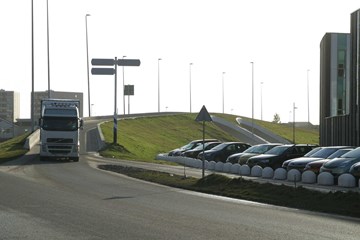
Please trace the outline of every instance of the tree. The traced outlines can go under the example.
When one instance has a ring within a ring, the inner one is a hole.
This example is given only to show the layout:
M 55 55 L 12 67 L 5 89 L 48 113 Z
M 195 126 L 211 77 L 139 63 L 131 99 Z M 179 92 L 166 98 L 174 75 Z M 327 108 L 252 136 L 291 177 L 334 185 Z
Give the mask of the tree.
M 277 113 L 275 113 L 274 117 L 272 122 L 275 123 L 281 123 L 279 114 Z

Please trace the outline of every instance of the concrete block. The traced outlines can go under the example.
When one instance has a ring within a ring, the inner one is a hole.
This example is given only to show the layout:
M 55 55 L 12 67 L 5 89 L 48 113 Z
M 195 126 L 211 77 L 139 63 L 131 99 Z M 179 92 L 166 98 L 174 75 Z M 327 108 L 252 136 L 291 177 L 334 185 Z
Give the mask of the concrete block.
M 208 166 L 208 170 L 215 170 L 215 168 L 216 162 L 214 161 L 210 161 Z
M 273 178 L 274 174 L 274 170 L 270 167 L 265 167 L 262 172 L 262 178 L 271 179 Z
M 260 177 L 262 176 L 262 172 L 263 168 L 261 166 L 255 165 L 255 166 L 251 168 L 251 176 L 256 177 Z
M 233 163 L 225 163 L 223 166 L 223 172 L 228 173 L 230 173 L 231 168 L 232 164 Z
M 239 174 L 240 172 L 240 164 L 238 163 L 234 164 L 232 164 L 230 172 L 235 174 Z
M 224 163 L 222 162 L 216 162 L 215 167 L 215 171 L 222 172 L 223 171 Z
M 287 171 L 285 169 L 281 168 L 278 168 L 274 171 L 274 175 L 273 179 L 278 180 L 283 180 L 287 179 Z
M 291 170 L 287 172 L 287 180 L 293 182 L 300 182 L 301 180 L 301 174 L 299 170 L 295 169 L 291 169 Z
M 340 187 L 344 187 L 349 188 L 356 187 L 356 181 L 355 177 L 351 174 L 347 173 L 340 175 L 338 179 L 338 186 Z
M 323 185 L 328 186 L 334 185 L 334 177 L 331 173 L 327 172 L 323 172 L 319 174 L 317 178 L 317 182 L 319 185 Z
M 245 165 L 241 165 L 240 168 L 240 175 L 245 176 L 249 176 L 250 174 L 250 167 L 248 165 L 244 164 Z
M 302 173 L 302 178 L 301 176 L 302 182 L 303 183 L 313 184 L 316 183 L 317 179 L 316 174 L 312 171 L 306 171 Z

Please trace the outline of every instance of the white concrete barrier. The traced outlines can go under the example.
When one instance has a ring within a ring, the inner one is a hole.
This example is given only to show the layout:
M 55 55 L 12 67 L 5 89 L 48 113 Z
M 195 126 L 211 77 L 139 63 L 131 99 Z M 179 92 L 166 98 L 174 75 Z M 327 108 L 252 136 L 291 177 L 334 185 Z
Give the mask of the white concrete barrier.
M 260 177 L 262 176 L 262 172 L 263 168 L 261 166 L 255 165 L 255 166 L 251 168 L 251 176 L 256 177 Z
M 278 180 L 285 180 L 287 177 L 287 171 L 285 169 L 281 168 L 277 168 L 274 172 L 274 176 L 273 179 Z
M 208 170 L 215 170 L 215 168 L 216 162 L 214 161 L 210 161 L 208 166 Z
M 195 159 L 194 166 L 196 168 L 202 168 L 202 160 L 198 159 Z
M 302 182 L 303 183 L 307 183 L 312 184 L 316 183 L 317 180 L 316 175 L 313 171 L 306 171 L 302 173 L 302 178 L 301 176 Z
M 195 159 L 191 158 L 185 158 L 184 156 L 185 161 L 185 165 L 190 167 L 194 167 L 195 163 Z
M 40 130 L 38 129 L 36 130 L 32 133 L 32 134 L 27 137 L 23 147 L 24 148 L 28 150 L 29 150 L 34 146 L 39 143 L 40 139 Z
M 262 178 L 271 179 L 273 178 L 274 174 L 274 170 L 270 167 L 265 167 L 262 172 Z
M 232 163 L 227 162 L 227 164 L 226 162 L 223 166 L 223 172 L 228 173 L 230 173 L 231 169 Z
M 317 178 L 317 182 L 319 185 L 323 185 L 328 186 L 334 185 L 334 178 L 332 174 L 328 172 L 323 172 L 319 174 Z
M 244 164 L 245 165 L 241 165 L 240 170 L 240 175 L 245 176 L 249 176 L 250 174 L 250 167 L 248 165 Z
M 291 169 L 291 170 L 287 172 L 287 180 L 293 182 L 300 182 L 301 180 L 301 174 L 299 170 L 295 169 Z
M 215 171 L 222 172 L 223 170 L 224 163 L 222 162 L 216 162 L 215 167 Z
M 235 174 L 239 174 L 240 172 L 240 164 L 238 163 L 234 164 L 232 164 L 230 172 Z
M 351 174 L 347 173 L 340 175 L 338 179 L 338 186 L 340 187 L 344 187 L 349 188 L 356 187 L 356 181 L 355 177 Z

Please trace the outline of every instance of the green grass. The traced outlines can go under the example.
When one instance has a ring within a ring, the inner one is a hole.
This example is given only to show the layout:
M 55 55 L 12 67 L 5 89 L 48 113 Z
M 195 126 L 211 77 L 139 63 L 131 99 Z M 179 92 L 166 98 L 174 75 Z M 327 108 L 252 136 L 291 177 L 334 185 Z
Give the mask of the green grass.
M 258 120 L 254 118 L 254 123 L 260 126 L 273 132 L 291 142 L 293 141 L 293 127 L 287 124 L 276 123 Z M 319 131 L 315 129 L 310 128 L 296 127 L 295 130 L 295 142 L 298 143 L 316 144 L 317 146 L 319 143 Z M 221 117 L 230 122 L 236 123 L 236 117 L 239 117 L 238 116 L 226 114 L 214 114 L 217 116 Z M 251 121 L 251 118 L 242 117 L 244 120 Z
M 239 178 L 229 178 L 225 176 L 216 174 L 209 175 L 201 179 L 187 178 L 167 173 L 153 171 L 130 167 L 125 167 L 117 165 L 100 165 L 99 168 L 105 170 L 112 171 L 127 175 L 136 178 L 161 184 L 173 187 L 217 195 L 246 200 L 306 210 L 344 215 L 345 216 L 360 217 L 360 194 L 355 192 L 331 192 L 325 193 L 308 189 L 301 187 L 294 187 L 282 185 L 275 185 L 268 183 L 259 183 Z
M 24 134 L 22 135 L 0 143 L 0 163 L 2 163 L 6 161 L 14 159 L 25 154 L 28 150 L 23 148 L 25 142 L 27 137 L 30 135 L 28 134 Z
M 202 123 L 195 122 L 196 114 L 182 114 L 178 115 L 155 117 L 151 117 L 131 119 L 118 121 L 118 132 L 117 145 L 112 144 L 113 140 L 113 122 L 108 122 L 101 125 L 107 146 L 101 153 L 104 157 L 112 157 L 121 159 L 149 161 L 154 161 L 155 156 L 160 153 L 164 153 L 184 145 L 193 140 L 198 139 L 202 139 Z M 205 138 L 214 138 L 223 141 L 237 141 L 236 139 L 219 128 L 213 123 L 210 122 L 205 124 Z
M 100 152 L 101 155 L 112 158 L 153 162 L 156 155 L 160 153 L 165 153 L 171 150 L 182 146 L 195 139 L 202 139 L 202 123 L 195 121 L 197 114 L 180 114 L 175 115 L 156 117 L 150 117 L 122 120 L 118 121 L 118 132 L 117 145 L 112 144 L 113 140 L 113 122 L 108 122 L 101 125 L 102 130 L 107 144 L 105 148 Z M 239 141 L 219 128 L 213 122 L 206 122 L 205 129 L 205 138 L 214 138 L 223 141 Z M 257 120 L 256 123 L 288 139 L 292 136 L 292 128 L 282 124 L 278 124 Z M 298 142 L 303 143 L 318 144 L 318 132 L 314 130 L 304 129 L 297 129 L 296 133 Z M 218 116 L 235 123 L 236 115 L 216 114 Z

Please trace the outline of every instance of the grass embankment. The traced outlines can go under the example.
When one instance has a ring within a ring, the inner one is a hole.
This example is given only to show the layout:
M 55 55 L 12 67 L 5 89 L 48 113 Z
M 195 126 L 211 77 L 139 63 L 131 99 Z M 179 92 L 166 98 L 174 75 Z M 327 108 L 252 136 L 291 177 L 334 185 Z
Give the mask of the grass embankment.
M 130 167 L 124 167 L 116 165 L 101 165 L 101 169 L 112 171 L 127 175 L 136 178 L 161 184 L 173 187 L 201 192 L 258 202 L 319 212 L 323 212 L 355 217 L 360 217 L 360 194 L 353 192 L 332 192 L 326 193 L 310 190 L 300 187 L 296 188 L 282 185 L 280 186 L 267 183 L 262 184 L 239 178 L 232 179 L 221 175 L 213 174 L 201 179 L 189 178 L 184 178 L 181 176 L 165 173 L 152 171 Z
M 0 143 L 0 163 L 14 159 L 20 156 L 25 154 L 28 150 L 23 148 L 25 142 L 27 137 L 29 136 L 29 134 L 25 134 L 14 138 Z
M 254 123 L 264 128 L 269 130 L 274 133 L 291 142 L 293 141 L 293 126 L 289 125 L 290 124 L 276 123 L 270 122 L 254 119 Z M 318 130 L 313 128 L 299 127 L 295 127 L 295 142 L 298 143 L 310 144 L 314 144 L 318 145 L 319 143 L 319 132 Z M 216 114 L 216 115 L 225 119 L 230 122 L 232 122 L 236 123 L 236 116 L 227 114 Z M 240 117 L 242 118 L 250 122 L 251 122 L 252 119 L 244 117 Z
M 117 145 L 112 144 L 113 140 L 113 122 L 108 122 L 101 125 L 107 146 L 100 154 L 106 157 L 112 157 L 120 159 L 137 160 L 149 162 L 153 162 L 156 155 L 160 153 L 165 153 L 171 150 L 182 146 L 195 139 L 202 139 L 203 135 L 202 128 L 202 123 L 196 122 L 195 119 L 197 114 L 182 114 L 178 115 L 130 119 L 118 121 L 118 132 Z M 237 140 L 219 128 L 213 123 L 206 123 L 205 130 L 205 138 L 212 138 L 224 141 L 237 141 Z

